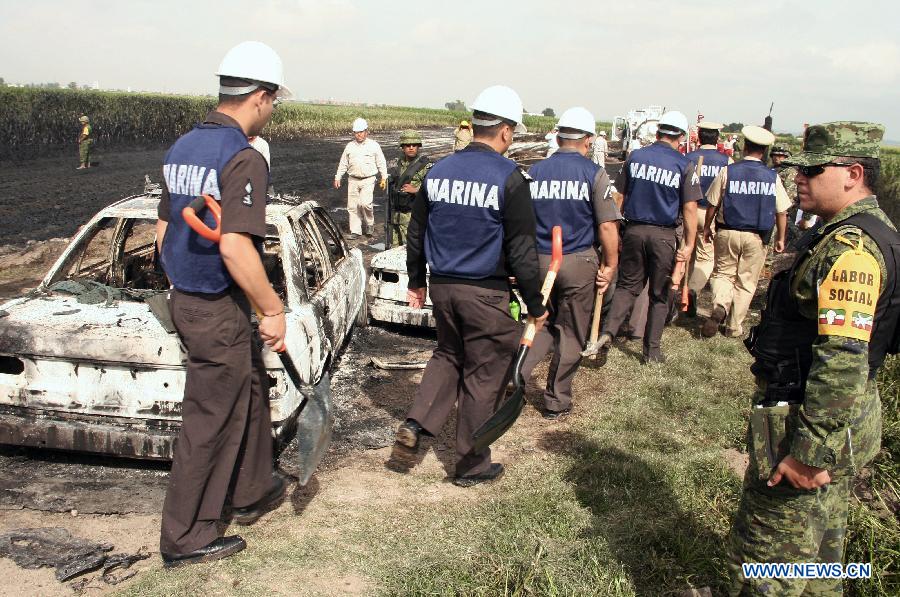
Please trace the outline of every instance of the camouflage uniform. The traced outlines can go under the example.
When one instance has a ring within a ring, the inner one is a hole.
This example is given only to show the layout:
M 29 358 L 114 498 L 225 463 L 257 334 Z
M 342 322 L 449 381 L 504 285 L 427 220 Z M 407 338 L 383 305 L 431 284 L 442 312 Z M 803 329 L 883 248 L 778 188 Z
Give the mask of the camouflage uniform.
M 92 132 L 92 128 L 87 117 L 85 116 L 78 118 L 82 128 L 79 137 L 79 150 L 80 164 L 85 167 L 90 167 L 90 151 L 93 141 Z
M 868 213 L 895 229 L 872 195 L 843 209 L 808 238 L 793 267 L 782 282 L 795 302 L 800 317 L 818 323 L 818 335 L 812 343 L 809 372 L 799 400 L 775 401 L 767 386 L 756 344 L 750 350 L 758 358 L 751 370 L 758 376 L 746 445 L 750 456 L 742 498 L 731 530 L 729 566 L 733 582 L 730 595 L 842 595 L 842 581 L 833 579 L 743 579 L 741 564 L 755 562 L 842 562 L 851 478 L 880 451 L 881 423 L 880 401 L 873 375 L 869 375 L 869 341 L 844 334 L 860 332 L 844 325 L 843 314 L 839 324 L 823 326 L 822 305 L 828 302 L 826 287 L 837 260 L 849 252 L 872 255 L 879 271 L 878 295 L 888 280 L 884 259 L 874 239 L 853 224 L 838 224 L 855 214 Z M 807 151 L 793 159 L 793 164 L 812 166 L 827 163 L 843 156 L 877 157 L 880 138 L 873 140 L 873 129 L 882 133 L 884 129 L 863 123 L 833 123 L 809 129 L 829 130 L 832 137 L 826 151 Z M 767 487 L 767 479 L 780 461 L 789 454 L 800 463 L 828 470 L 833 481 L 815 490 L 794 489 L 785 478 L 775 487 Z M 772 321 L 782 321 L 773 289 L 763 317 L 772 312 Z M 875 310 L 875 320 L 886 316 Z M 849 331 L 833 330 L 838 325 Z
M 392 208 L 391 213 L 391 246 L 406 245 L 407 231 L 411 216 L 412 202 L 416 193 L 405 193 L 400 190 L 407 182 L 418 189 L 421 185 L 428 171 L 433 164 L 427 158 L 423 160 L 418 159 L 425 156 L 418 155 L 411 159 L 402 154 L 395 167 L 390 170 Z M 400 145 L 411 143 L 421 146 L 421 136 L 414 131 L 404 131 L 400 137 Z M 421 165 L 418 170 L 406 181 L 407 168 L 417 160 Z

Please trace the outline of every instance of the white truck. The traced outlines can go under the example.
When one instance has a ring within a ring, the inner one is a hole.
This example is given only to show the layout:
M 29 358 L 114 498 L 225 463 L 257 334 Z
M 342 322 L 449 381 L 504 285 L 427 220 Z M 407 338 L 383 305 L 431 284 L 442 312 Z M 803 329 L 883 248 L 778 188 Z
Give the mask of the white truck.
M 657 130 L 658 122 L 665 110 L 664 106 L 656 105 L 650 105 L 641 109 L 630 110 L 625 116 L 615 116 L 613 123 L 610 140 L 622 142 L 622 159 L 626 159 L 630 152 L 654 142 Z

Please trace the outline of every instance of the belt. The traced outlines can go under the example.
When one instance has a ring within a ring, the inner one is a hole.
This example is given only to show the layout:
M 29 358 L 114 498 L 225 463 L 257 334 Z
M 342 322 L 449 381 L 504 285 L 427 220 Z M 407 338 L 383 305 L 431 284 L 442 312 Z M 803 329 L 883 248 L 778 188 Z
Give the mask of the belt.
M 667 225 L 658 224 L 640 221 L 634 220 L 626 220 L 625 222 L 626 228 L 627 226 L 638 225 L 649 226 L 666 229 L 675 229 L 679 226 L 677 224 Z
M 359 180 L 364 180 L 376 176 L 376 174 L 374 174 L 366 176 L 361 177 L 359 176 L 349 175 L 348 173 L 348 177 L 353 178 Z

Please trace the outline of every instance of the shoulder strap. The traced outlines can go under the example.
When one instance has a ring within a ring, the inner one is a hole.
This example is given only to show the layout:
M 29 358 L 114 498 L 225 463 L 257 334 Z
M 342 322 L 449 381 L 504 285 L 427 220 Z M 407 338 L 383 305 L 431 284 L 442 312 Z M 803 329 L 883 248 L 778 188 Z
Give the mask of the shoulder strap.
M 428 158 L 425 154 L 418 155 L 414 161 L 410 163 L 399 177 L 395 185 L 397 189 L 402 188 L 405 184 L 409 183 L 422 166 L 427 162 Z

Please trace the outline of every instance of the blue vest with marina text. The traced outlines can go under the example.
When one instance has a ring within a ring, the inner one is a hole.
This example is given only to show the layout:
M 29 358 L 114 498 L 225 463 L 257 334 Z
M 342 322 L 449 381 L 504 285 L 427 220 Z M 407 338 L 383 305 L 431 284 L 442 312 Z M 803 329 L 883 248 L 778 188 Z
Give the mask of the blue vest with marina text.
M 209 194 L 221 202 L 220 177 L 225 167 L 239 151 L 251 147 L 242 131 L 238 128 L 211 124 L 200 124 L 176 141 L 165 157 L 163 172 L 170 198 L 168 223 L 162 247 L 161 261 L 165 272 L 176 289 L 187 292 L 218 293 L 227 290 L 233 283 L 220 255 L 218 244 L 201 237 L 186 224 L 181 212 L 193 199 L 202 194 Z M 207 208 L 201 212 L 204 223 L 211 228 L 215 228 L 215 220 Z
M 593 207 L 593 185 L 599 166 L 576 152 L 556 152 L 550 157 L 533 165 L 528 171 L 533 180 L 530 185 L 536 220 L 536 230 L 538 253 L 551 255 L 552 228 L 558 225 L 562 227 L 563 239 L 563 253 L 568 254 L 584 250 L 594 246 L 596 239 L 596 225 Z
M 451 155 L 435 163 L 424 180 L 428 201 L 428 218 L 424 241 L 425 255 L 432 274 L 469 279 L 484 279 L 495 273 L 501 257 L 503 246 L 503 213 L 506 180 L 517 167 L 516 163 L 493 151 L 486 151 L 470 148 Z
M 658 142 L 632 152 L 625 164 L 627 179 L 626 197 L 623 206 L 623 215 L 627 221 L 669 227 L 675 227 L 681 207 L 681 191 L 690 162 L 684 155 L 665 144 Z
M 771 230 L 775 223 L 777 172 L 757 160 L 744 160 L 727 167 L 727 180 L 726 191 L 722 199 L 724 223 L 731 229 L 765 232 Z
M 709 204 L 705 197 L 707 192 L 713 181 L 723 167 L 727 167 L 729 157 L 715 149 L 705 148 L 701 148 L 685 155 L 695 166 L 702 155 L 704 159 L 700 172 L 698 173 L 703 197 L 698 203 L 698 207 L 704 209 L 709 207 Z

